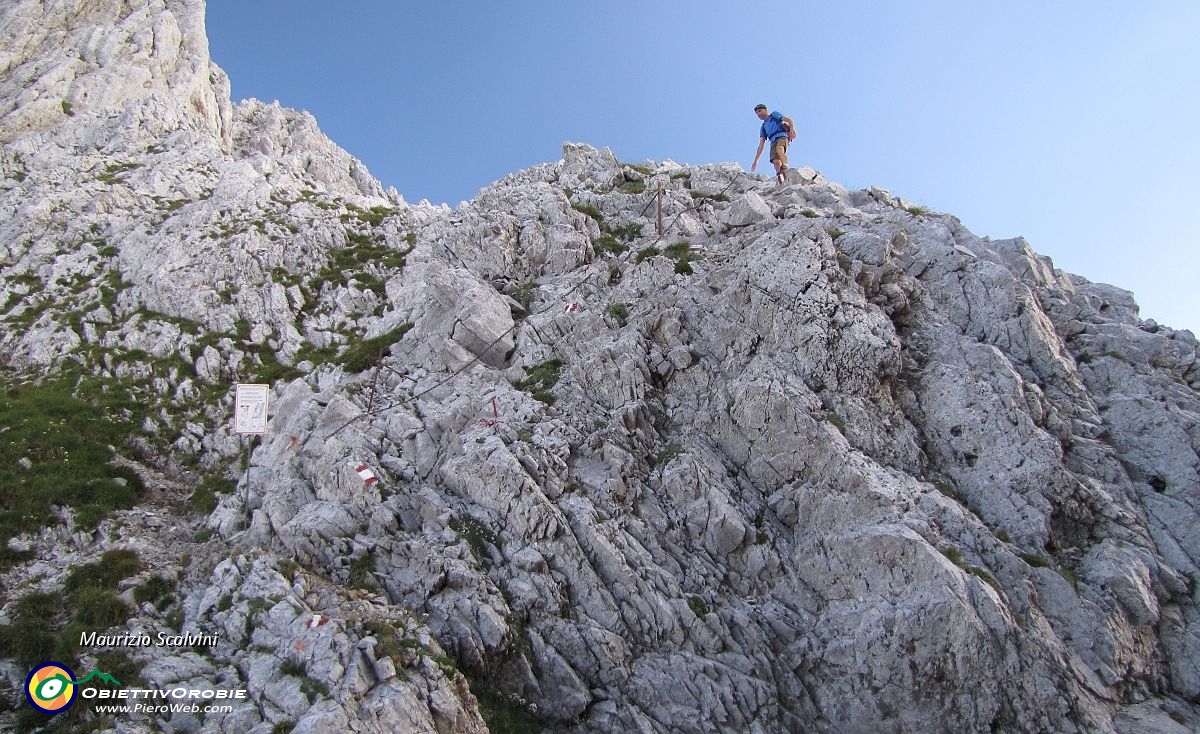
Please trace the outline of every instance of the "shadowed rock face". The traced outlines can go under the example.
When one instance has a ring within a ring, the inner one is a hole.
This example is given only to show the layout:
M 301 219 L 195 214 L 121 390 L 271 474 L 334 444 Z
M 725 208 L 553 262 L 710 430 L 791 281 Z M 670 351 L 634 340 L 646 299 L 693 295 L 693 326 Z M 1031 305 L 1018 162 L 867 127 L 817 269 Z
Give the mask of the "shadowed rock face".
M 1200 372 L 1194 335 L 1141 320 L 1129 293 L 1058 271 L 1023 241 L 979 239 L 949 215 L 925 212 L 879 189 L 850 192 L 806 168 L 782 188 L 728 165 L 622 164 L 608 151 L 568 142 L 562 160 L 510 175 L 458 209 L 407 204 L 322 135 L 311 116 L 254 101 L 231 105 L 225 75 L 208 60 L 201 2 L 8 3 L 0 11 L 0 304 L 0 345 L 6 366 L 54 372 L 77 364 L 106 380 L 136 382 L 151 405 L 162 496 L 190 492 L 185 457 L 214 472 L 234 468 L 243 446 L 230 428 L 231 384 L 273 372 L 270 428 L 239 485 L 206 517 L 172 515 L 153 505 L 119 514 L 93 535 L 58 526 L 14 541 L 35 557 L 6 573 L 4 588 L 57 588 L 69 567 L 115 546 L 136 548 L 158 574 L 184 573 L 177 630 L 219 636 L 204 653 L 148 648 L 133 656 L 150 683 L 247 687 L 251 698 L 230 714 L 205 718 L 204 731 L 247 731 L 293 721 L 297 731 L 482 731 L 498 715 L 535 719 L 552 732 L 956 731 L 1077 732 L 1192 731 L 1200 721 L 1200 614 L 1195 583 L 1200 552 Z M 162 629 L 165 614 L 144 604 L 126 630 Z M 667 233 L 656 235 L 653 198 L 660 189 Z M 381 480 L 367 485 L 355 469 L 364 462 Z

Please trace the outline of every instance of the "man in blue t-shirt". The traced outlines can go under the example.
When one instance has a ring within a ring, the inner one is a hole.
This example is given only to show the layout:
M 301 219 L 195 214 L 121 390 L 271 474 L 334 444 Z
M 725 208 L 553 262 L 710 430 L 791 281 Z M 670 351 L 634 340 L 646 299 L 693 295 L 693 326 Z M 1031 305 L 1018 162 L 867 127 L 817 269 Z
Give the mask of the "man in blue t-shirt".
M 770 140 L 770 150 L 769 159 L 774 164 L 777 182 L 786 183 L 786 171 L 788 167 L 787 150 L 788 142 L 795 138 L 794 124 L 792 119 L 776 111 L 768 113 L 768 108 L 764 104 L 760 104 L 755 107 L 756 114 L 762 122 L 760 130 L 760 142 L 750 171 L 755 171 L 766 143 Z

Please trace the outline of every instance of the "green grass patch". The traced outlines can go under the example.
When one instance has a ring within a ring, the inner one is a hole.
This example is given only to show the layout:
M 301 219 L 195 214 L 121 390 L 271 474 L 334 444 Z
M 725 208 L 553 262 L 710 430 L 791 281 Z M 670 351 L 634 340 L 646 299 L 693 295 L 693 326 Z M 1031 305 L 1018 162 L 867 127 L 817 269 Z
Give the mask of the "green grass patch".
M 24 330 L 29 328 L 54 306 L 54 302 L 49 298 L 44 296 L 39 300 L 34 300 L 19 314 L 7 317 L 6 322 L 16 330 Z M 12 301 L 10 296 L 10 302 L 6 304 L 6 314 L 14 309 L 17 304 L 24 302 L 19 296 L 17 301 Z
M 52 627 L 53 619 L 61 611 L 62 602 L 61 595 L 53 592 L 36 592 L 18 599 L 10 612 L 11 622 L 8 626 L 0 626 L 0 657 L 12 659 L 24 670 L 47 660 L 52 660 L 57 643 L 57 637 Z
M 198 514 L 206 516 L 211 514 L 216 508 L 219 503 L 218 495 L 233 492 L 237 485 L 236 480 L 215 476 L 205 478 L 192 492 L 188 498 L 188 505 Z
M 300 689 L 305 695 L 310 705 L 315 703 L 320 697 L 329 698 L 329 689 L 325 684 L 306 676 L 300 679 Z
M 374 576 L 374 564 L 373 559 L 369 553 L 367 553 L 353 560 L 349 567 L 349 571 L 350 583 L 352 587 L 360 589 L 374 589 L 378 585 Z
M 56 660 L 70 666 L 76 663 L 81 633 L 92 631 L 98 632 L 126 623 L 131 613 L 129 606 L 116 596 L 119 582 L 140 570 L 140 562 L 132 551 L 113 550 L 105 553 L 99 561 L 74 568 L 68 575 L 64 594 L 57 592 L 36 592 L 23 596 L 14 603 L 11 610 L 11 624 L 0 628 L 0 656 L 13 659 L 25 669 L 45 660 Z
M 381 237 L 364 234 L 349 228 L 345 230 L 346 245 L 330 252 L 329 259 L 315 277 L 307 284 L 312 296 L 319 294 L 325 283 L 346 283 L 353 279 L 363 280 L 367 274 L 363 271 L 371 268 L 378 269 L 402 269 L 406 262 L 406 257 L 412 248 L 411 243 L 407 249 L 392 247 Z
M 130 617 L 131 611 L 128 605 L 117 597 L 116 593 L 108 589 L 86 588 L 71 596 L 72 604 L 75 609 L 75 622 L 87 628 L 101 630 L 124 624 Z
M 304 664 L 289 658 L 283 661 L 279 667 L 279 672 L 283 675 L 304 678 L 307 674 Z
M 956 547 L 949 547 L 942 550 L 943 555 L 955 565 L 965 569 L 966 565 L 961 552 Z
M 242 336 L 242 348 L 256 360 L 257 364 L 251 365 L 248 371 L 250 380 L 262 384 L 272 384 L 278 381 L 287 381 L 303 375 L 302 371 L 295 367 L 281 363 L 274 351 L 267 343 L 257 344 L 248 341 L 248 336 Z
M 610 233 L 621 240 L 628 243 L 640 236 L 644 227 L 642 223 L 635 223 L 631 222 L 620 226 L 609 228 Z
M 660 249 L 653 245 L 650 245 L 640 250 L 635 257 L 635 263 L 639 264 L 651 258 L 662 254 Z
M 469 547 L 476 560 L 482 564 L 489 562 L 488 545 L 492 546 L 498 549 L 502 548 L 499 535 L 489 527 L 472 517 L 464 515 L 452 518 L 449 522 L 449 527 L 467 541 Z
M 626 303 L 613 303 L 606 308 L 605 313 L 615 319 L 619 327 L 623 327 L 627 325 L 629 312 Z
M 667 246 L 663 251 L 663 254 L 672 259 L 676 260 L 687 259 L 691 254 L 689 241 L 679 241 Z
M 160 211 L 167 212 L 173 212 L 178 210 L 192 201 L 186 198 L 170 199 L 154 195 L 153 199 L 157 205 Z
M 686 241 L 679 241 L 667 246 L 662 253 L 675 261 L 674 271 L 679 274 L 690 274 L 694 271 L 691 266 L 691 262 L 693 253 L 690 249 L 690 243 Z
M 970 574 L 974 575 L 998 591 L 1002 590 L 995 578 L 986 570 L 980 567 L 974 566 L 966 562 L 961 552 L 956 548 L 952 546 L 941 550 L 944 556 L 956 566 Z
M 201 330 L 201 326 L 198 322 L 182 317 L 167 314 L 149 309 L 142 308 L 137 311 L 136 315 L 147 321 L 153 320 L 172 324 L 179 327 L 182 332 L 193 335 L 198 335 Z
M 121 683 L 124 688 L 137 688 L 145 686 L 145 682 L 141 675 L 141 668 L 132 660 L 127 652 L 123 650 L 102 650 L 96 654 L 96 669 L 106 673 Z
M 663 450 L 654 460 L 654 465 L 666 465 L 679 456 L 684 453 L 684 449 L 680 444 L 674 443 L 669 443 Z
M 420 646 L 414 641 L 402 638 L 396 629 L 390 624 L 380 621 L 372 620 L 364 622 L 363 627 L 366 633 L 376 638 L 375 652 L 377 659 L 385 657 L 390 658 L 398 664 L 405 649 L 415 649 Z
M 538 734 L 543 730 L 543 726 L 533 715 L 529 706 L 515 696 L 501 692 L 491 681 L 481 677 L 467 676 L 470 688 L 479 704 L 479 709 L 491 734 Z
M 1065 566 L 1063 566 L 1056 569 L 1059 574 L 1076 589 L 1078 589 L 1078 579 L 1076 574 L 1072 568 Z
M 337 358 L 338 348 L 335 344 L 323 347 L 317 347 L 309 343 L 305 343 L 298 352 L 296 358 L 297 362 L 309 361 L 316 365 L 333 361 Z
M 353 281 L 363 290 L 367 290 L 373 292 L 381 299 L 386 299 L 386 284 L 383 279 L 370 273 L 360 272 L 353 277 Z
M 539 286 L 535 281 L 526 281 L 506 291 L 506 295 L 517 301 L 524 309 L 528 310 L 530 306 L 535 299 Z
M 407 322 L 381 335 L 360 341 L 351 345 L 337 358 L 337 362 L 342 365 L 347 372 L 353 373 L 362 372 L 372 367 L 382 359 L 383 354 L 412 328 L 412 324 Z
M 436 654 L 429 651 L 425 654 L 431 661 L 435 662 L 448 680 L 453 680 L 458 668 L 457 663 L 451 656 Z
M 968 570 L 971 574 L 976 576 L 981 580 L 999 592 L 1002 590 L 998 582 L 994 577 L 994 576 L 984 569 L 974 566 L 970 566 Z
M 572 203 L 572 208 L 579 212 L 589 216 L 599 224 L 602 224 L 604 220 L 602 213 L 595 207 L 587 204 Z
M 558 381 L 563 365 L 561 360 L 554 358 L 526 370 L 526 377 L 513 384 L 517 389 L 528 392 L 536 399 L 549 405 L 554 404 L 554 397 L 551 391 Z
M 956 501 L 960 501 L 960 496 L 954 484 L 947 481 L 938 481 L 934 483 L 934 487 L 945 496 Z
M 131 285 L 123 280 L 122 276 L 119 270 L 113 269 L 106 274 L 100 286 L 100 303 L 105 307 L 111 311 L 115 311 L 119 295 L 124 290 L 128 289 Z
M 174 598 L 174 591 L 176 587 L 175 581 L 156 574 L 134 589 L 134 598 L 139 604 L 150 603 L 160 610 L 165 609 Z
M 384 205 L 377 205 L 365 210 L 351 203 L 347 203 L 346 208 L 351 213 L 342 216 L 340 221 L 347 222 L 352 218 L 356 218 L 360 221 L 371 226 L 378 226 L 390 215 L 395 212 L 395 208 Z
M 43 282 L 41 278 L 34 274 L 29 272 L 24 272 L 16 274 L 6 275 L 5 278 L 10 284 L 23 287 L 31 291 L 43 289 Z
M 597 253 L 619 255 L 629 250 L 628 246 L 610 234 L 605 234 L 600 237 L 593 240 L 592 244 Z
M 135 472 L 112 464 L 113 448 L 124 446 L 132 434 L 137 434 L 143 409 L 120 384 L 93 379 L 75 383 L 63 376 L 37 384 L 8 384 L 0 398 L 0 487 L 5 488 L 0 494 L 0 568 L 18 558 L 6 545 L 9 538 L 56 523 L 54 505 L 75 508 L 80 529 L 91 530 L 111 511 L 133 507 L 143 494 L 145 486 Z
M 121 581 L 138 573 L 143 568 L 135 551 L 122 549 L 114 549 L 105 552 L 98 561 L 73 568 L 69 573 L 64 584 L 65 591 L 71 596 L 89 589 L 117 590 Z
M 1050 562 L 1045 557 L 1035 554 L 1030 554 L 1022 553 L 1019 557 L 1028 565 L 1034 568 L 1047 568 L 1051 566 Z
M 110 185 L 123 182 L 127 173 L 141 167 L 141 164 L 130 162 L 119 162 L 107 166 L 103 172 L 97 175 L 97 180 L 103 183 Z
M 7 175 L 19 183 L 24 181 L 26 178 L 25 164 L 19 153 L 14 153 L 12 158 L 13 168 L 12 172 Z
M 682 274 L 689 274 L 693 272 L 691 265 L 693 254 L 690 249 L 690 244 L 686 241 L 680 241 L 671 244 L 660 250 L 657 246 L 651 245 L 640 250 L 635 257 L 635 263 L 639 264 L 655 256 L 663 255 L 674 261 L 674 272 Z

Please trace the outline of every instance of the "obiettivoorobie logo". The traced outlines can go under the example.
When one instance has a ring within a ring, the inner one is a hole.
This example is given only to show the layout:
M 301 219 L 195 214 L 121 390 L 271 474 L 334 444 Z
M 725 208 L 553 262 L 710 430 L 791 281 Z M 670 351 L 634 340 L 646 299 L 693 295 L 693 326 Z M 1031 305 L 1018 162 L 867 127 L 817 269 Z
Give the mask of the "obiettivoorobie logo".
M 103 682 L 119 686 L 121 685 L 115 678 L 102 672 L 94 670 L 82 680 L 76 680 L 73 671 L 65 665 L 54 661 L 47 661 L 34 668 L 28 676 L 25 687 L 25 693 L 28 701 L 36 709 L 48 715 L 58 714 L 68 709 L 76 699 L 76 687 L 97 677 Z

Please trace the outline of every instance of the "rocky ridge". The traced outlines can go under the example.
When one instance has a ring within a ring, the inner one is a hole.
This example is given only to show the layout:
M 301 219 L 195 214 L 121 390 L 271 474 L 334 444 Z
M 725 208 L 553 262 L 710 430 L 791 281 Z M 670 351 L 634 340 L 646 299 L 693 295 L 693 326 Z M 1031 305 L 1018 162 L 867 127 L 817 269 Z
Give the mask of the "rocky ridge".
M 510 175 L 457 209 L 405 203 L 321 134 L 312 116 L 255 101 L 231 104 L 227 79 L 208 57 L 200 1 L 12 3 L 0 10 L 0 261 L 0 343 L 9 370 L 78 371 L 131 387 L 148 408 L 136 461 L 154 500 L 82 532 L 73 520 L 8 541 L 29 557 L 5 573 L 3 625 L 23 593 L 61 588 L 69 568 L 115 548 L 135 549 L 151 572 L 182 578 L 173 607 L 142 604 L 120 629 L 215 634 L 220 641 L 203 651 L 137 650 L 132 657 L 148 685 L 244 686 L 251 699 L 226 716 L 112 720 L 116 731 L 485 731 L 503 716 L 553 731 L 1192 731 L 1200 722 L 1200 607 L 1197 603 L 1200 383 L 1195 336 L 1142 320 L 1129 293 L 1058 271 L 1021 239 L 994 241 L 880 189 L 849 191 L 806 169 L 781 189 L 730 165 L 624 164 L 606 150 L 566 143 L 562 160 Z M 272 384 L 270 429 L 241 475 L 242 440 L 231 431 L 232 382 Z M 240 477 L 209 514 L 181 511 L 201 471 Z M 26 670 L 8 665 L 14 705 Z M 661 189 L 666 233 L 656 234 L 655 197 Z M 364 484 L 360 463 L 381 479 Z

